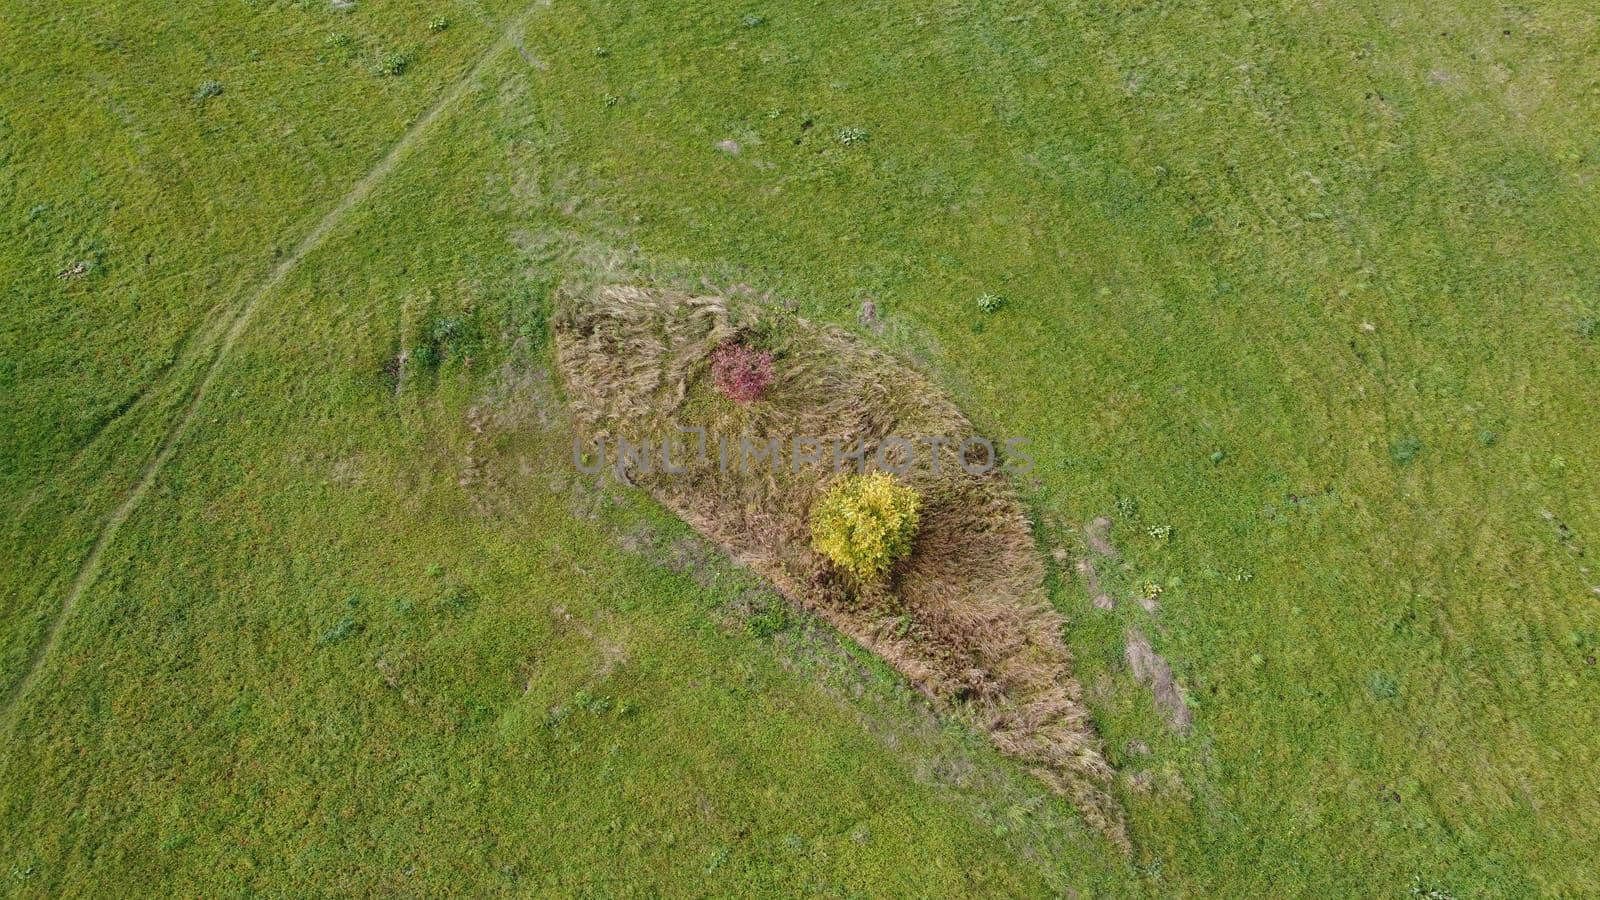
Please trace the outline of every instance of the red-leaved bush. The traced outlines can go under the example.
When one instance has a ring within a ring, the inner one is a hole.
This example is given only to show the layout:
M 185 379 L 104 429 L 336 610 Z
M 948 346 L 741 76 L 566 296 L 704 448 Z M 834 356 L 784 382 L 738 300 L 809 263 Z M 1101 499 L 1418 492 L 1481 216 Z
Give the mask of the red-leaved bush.
M 773 357 L 770 352 L 747 347 L 735 341 L 727 341 L 716 347 L 711 356 L 713 381 L 718 391 L 729 399 L 742 404 L 759 399 L 773 378 Z

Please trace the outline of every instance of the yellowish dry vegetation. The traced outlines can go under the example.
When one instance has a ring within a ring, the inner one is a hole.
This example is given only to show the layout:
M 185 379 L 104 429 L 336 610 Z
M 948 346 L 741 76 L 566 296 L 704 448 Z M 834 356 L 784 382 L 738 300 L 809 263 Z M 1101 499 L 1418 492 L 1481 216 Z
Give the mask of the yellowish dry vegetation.
M 919 499 L 914 491 L 898 484 L 890 473 L 874 472 L 866 474 L 842 476 L 818 501 L 812 514 L 812 539 L 814 548 L 837 566 L 860 579 L 869 580 L 885 576 L 892 566 L 910 552 L 918 524 Z

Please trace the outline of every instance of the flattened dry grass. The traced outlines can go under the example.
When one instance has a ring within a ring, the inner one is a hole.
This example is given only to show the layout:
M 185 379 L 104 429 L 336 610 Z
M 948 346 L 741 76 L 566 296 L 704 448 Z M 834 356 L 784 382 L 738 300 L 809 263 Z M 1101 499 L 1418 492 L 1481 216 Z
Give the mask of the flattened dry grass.
M 1009 478 L 998 469 L 978 475 L 961 466 L 959 442 L 977 432 L 963 414 L 919 372 L 835 328 L 816 326 L 772 308 L 667 290 L 616 285 L 566 294 L 555 323 L 556 357 L 576 420 L 610 465 L 771 582 L 792 601 L 818 614 L 893 666 L 943 708 L 969 713 L 1002 751 L 1026 762 L 1052 789 L 1072 799 L 1088 821 L 1121 847 L 1128 844 L 1123 814 L 1107 788 L 1112 773 L 1100 750 L 1062 639 L 1063 620 L 1046 601 L 1043 564 Z M 922 524 L 911 554 L 881 583 L 859 583 L 833 569 L 811 546 L 808 521 L 812 505 L 836 475 L 832 447 L 865 449 L 863 465 L 875 468 L 878 449 L 892 436 L 912 440 L 915 450 L 889 442 L 884 458 L 923 497 Z M 763 401 L 743 406 L 718 400 L 708 387 L 708 357 L 719 344 L 734 338 L 765 341 L 776 352 L 776 376 Z M 658 442 L 677 434 L 680 450 L 671 461 L 677 472 L 616 457 L 618 440 Z M 774 438 L 787 457 L 777 466 L 747 458 L 745 446 L 767 447 Z M 821 458 L 789 465 L 798 438 L 819 439 Z M 696 439 L 677 430 L 703 427 L 708 436 L 704 455 L 691 453 Z M 951 438 L 937 448 L 919 438 Z

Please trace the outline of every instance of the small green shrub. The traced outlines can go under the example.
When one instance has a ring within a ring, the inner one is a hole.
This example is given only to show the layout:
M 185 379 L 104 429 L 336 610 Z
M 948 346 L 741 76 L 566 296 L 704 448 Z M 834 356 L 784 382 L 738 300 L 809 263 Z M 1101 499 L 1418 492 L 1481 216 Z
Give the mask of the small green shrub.
M 465 316 L 453 315 L 433 318 L 424 323 L 416 344 L 409 349 L 408 363 L 422 370 L 433 370 L 448 362 L 460 362 L 472 355 L 481 344 L 481 328 L 477 319 L 469 314 Z
M 549 709 L 543 722 L 544 727 L 548 729 L 557 729 L 572 715 L 572 707 L 563 704 L 554 706 Z
M 595 696 L 584 690 L 580 690 L 574 697 L 573 704 L 594 715 L 604 715 L 612 709 L 612 702 L 610 698 L 602 696 Z
M 1005 304 L 1004 298 L 996 294 L 985 292 L 977 297 L 977 305 L 980 311 L 986 314 L 993 314 L 1001 310 Z
M 444 590 L 434 601 L 435 608 L 448 613 L 461 613 L 474 605 L 477 598 L 471 588 L 457 584 L 447 585 Z
M 397 52 L 387 52 L 378 60 L 377 71 L 380 76 L 397 77 L 403 74 L 409 66 L 411 61 L 408 54 Z
M 854 126 L 840 128 L 835 135 L 839 143 L 847 146 L 869 141 L 869 134 L 865 129 Z
M 530 305 L 512 317 L 512 330 L 518 337 L 527 341 L 530 346 L 536 347 L 544 344 L 548 338 L 548 313 L 544 305 Z
M 1396 680 L 1386 672 L 1374 671 L 1368 674 L 1367 683 L 1367 688 L 1372 697 L 1381 700 L 1389 700 L 1396 699 L 1399 694 L 1399 686 Z
M 464 323 L 462 318 L 457 316 L 446 316 L 438 319 L 433 323 L 431 339 L 435 344 L 442 345 L 452 344 L 462 336 L 464 329 Z
M 440 363 L 440 355 L 436 346 L 430 343 L 424 343 L 412 348 L 408 358 L 413 364 L 424 369 L 432 369 Z
M 845 476 L 827 490 L 813 509 L 811 524 L 813 547 L 840 568 L 860 579 L 868 580 L 880 577 L 897 561 L 908 554 L 919 523 L 920 498 L 914 490 L 900 483 L 886 472 Z
M 323 44 L 329 52 L 329 58 L 347 61 L 355 60 L 360 54 L 360 50 L 354 37 L 348 33 L 340 32 L 328 33 Z
M 361 625 L 351 618 L 344 618 L 327 631 L 322 634 L 318 640 L 318 644 L 327 645 L 340 643 L 361 630 Z
M 1393 441 L 1390 448 L 1391 457 L 1398 464 L 1402 466 L 1409 465 L 1422 450 L 1423 446 L 1421 440 L 1413 436 L 1403 436 Z
M 191 97 L 195 103 L 202 103 L 206 100 L 221 95 L 224 91 L 224 86 L 217 80 L 207 80 L 200 83 Z
M 446 17 L 438 16 L 430 20 L 428 27 L 429 32 L 436 33 L 443 32 L 449 28 L 450 22 Z
M 751 635 L 761 638 L 767 638 L 786 630 L 791 624 L 788 608 L 781 599 L 772 598 L 765 607 L 759 610 L 748 619 L 746 625 L 747 630 Z

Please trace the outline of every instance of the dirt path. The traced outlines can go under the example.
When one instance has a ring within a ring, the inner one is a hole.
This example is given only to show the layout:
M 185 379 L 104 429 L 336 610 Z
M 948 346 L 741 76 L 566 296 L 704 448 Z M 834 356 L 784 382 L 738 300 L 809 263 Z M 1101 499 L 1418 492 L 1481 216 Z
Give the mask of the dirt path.
M 39 642 L 35 645 L 23 673 L 5 697 L 3 710 L 9 731 L 15 726 L 15 708 L 34 684 L 45 660 L 58 644 L 64 623 L 81 597 L 98 577 L 101 558 L 121 527 L 144 498 L 159 473 L 176 452 L 228 359 L 235 344 L 249 325 L 262 300 L 278 287 L 306 256 L 321 245 L 334 228 L 381 183 L 436 122 L 448 114 L 494 60 L 509 49 L 519 45 L 523 26 L 538 10 L 548 5 L 544 0 L 536 0 L 519 12 L 462 77 L 451 83 L 433 104 L 408 128 L 381 159 L 366 173 L 268 273 L 266 278 L 247 295 L 243 303 L 204 326 L 210 343 L 221 339 L 204 374 L 186 404 L 140 472 L 138 480 L 106 520 L 77 571 L 69 589 Z

